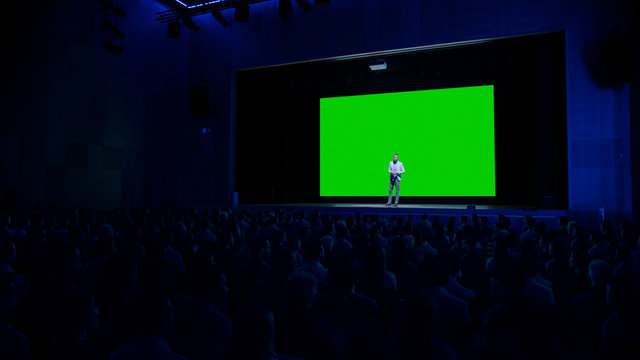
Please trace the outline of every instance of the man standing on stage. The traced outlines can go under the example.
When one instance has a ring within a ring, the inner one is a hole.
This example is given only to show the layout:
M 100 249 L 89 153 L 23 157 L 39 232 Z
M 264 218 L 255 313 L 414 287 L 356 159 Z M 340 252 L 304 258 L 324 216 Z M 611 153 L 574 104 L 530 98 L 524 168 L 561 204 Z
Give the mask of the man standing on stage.
M 390 180 L 389 189 L 388 202 L 384 205 L 388 206 L 392 206 L 392 193 L 394 185 L 396 189 L 396 195 L 395 202 L 393 205 L 395 208 L 398 204 L 400 193 L 399 186 L 401 178 L 401 174 L 405 173 L 405 170 L 403 166 L 402 162 L 398 161 L 398 154 L 394 154 L 393 159 L 389 165 Z

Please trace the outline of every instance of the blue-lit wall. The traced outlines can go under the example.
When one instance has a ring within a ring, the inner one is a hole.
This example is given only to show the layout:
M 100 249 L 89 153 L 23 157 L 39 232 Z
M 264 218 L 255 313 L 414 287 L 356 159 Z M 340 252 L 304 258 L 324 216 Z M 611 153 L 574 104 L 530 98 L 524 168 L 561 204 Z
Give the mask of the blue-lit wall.
M 28 14 L 6 26 L 12 37 L 9 65 L 3 67 L 2 124 L 0 131 L 2 156 L 0 185 L 3 191 L 14 189 L 19 206 L 34 204 L 107 208 L 119 206 L 229 204 L 233 190 L 234 134 L 234 70 L 359 53 L 469 40 L 562 30 L 566 32 L 567 117 L 570 208 L 577 214 L 593 214 L 599 209 L 628 218 L 632 210 L 631 125 L 632 85 L 627 84 L 603 88 L 596 85 L 586 59 L 617 25 L 621 34 L 629 34 L 632 27 L 626 0 L 599 1 L 521 0 L 498 1 L 480 0 L 397 1 L 381 0 L 333 0 L 330 7 L 303 13 L 294 3 L 292 16 L 286 24 L 279 18 L 276 0 L 252 6 L 249 23 L 236 23 L 231 9 L 222 13 L 232 23 L 225 29 L 208 14 L 193 19 L 203 29 L 195 34 L 182 26 L 180 39 L 168 39 L 166 25 L 154 21 L 155 13 L 166 8 L 156 0 L 120 0 L 120 5 L 128 14 L 118 23 L 127 38 L 114 41 L 124 46 L 122 55 L 114 55 L 102 49 L 102 34 L 96 30 L 101 17 L 97 1 L 66 0 Z M 207 119 L 193 118 L 189 110 L 188 86 L 202 84 L 201 78 L 208 81 L 212 115 Z M 213 131 L 203 136 L 199 130 L 204 125 Z

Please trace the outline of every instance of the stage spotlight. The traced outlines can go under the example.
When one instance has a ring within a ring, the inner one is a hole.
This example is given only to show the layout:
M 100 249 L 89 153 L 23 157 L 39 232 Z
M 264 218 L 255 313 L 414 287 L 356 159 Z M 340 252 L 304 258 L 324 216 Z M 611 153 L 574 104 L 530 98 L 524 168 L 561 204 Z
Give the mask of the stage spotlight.
M 239 22 L 247 22 L 249 17 L 249 7 L 248 0 L 240 0 L 236 6 L 235 11 L 235 20 Z
M 321 8 L 325 8 L 329 6 L 331 1 L 329 0 L 315 0 L 315 3 L 317 7 Z
M 291 0 L 279 0 L 279 14 L 283 21 L 287 22 L 290 16 L 292 11 L 292 7 Z
M 186 27 L 196 32 L 197 32 L 202 28 L 196 24 L 191 18 L 186 18 L 182 20 Z
M 176 21 L 174 21 L 168 23 L 168 31 L 167 33 L 169 38 L 178 39 L 180 36 L 180 23 Z
M 106 40 L 103 45 L 106 50 L 112 53 L 117 54 L 121 54 L 123 51 L 123 47 L 112 43 L 110 40 Z
M 216 19 L 225 29 L 229 24 L 229 23 L 221 14 L 219 10 L 213 10 L 212 13 L 211 13 L 215 20 Z
M 99 0 L 100 4 L 107 10 L 109 10 L 115 14 L 121 17 L 125 17 L 126 16 L 126 12 L 120 9 L 113 4 L 105 0 Z
M 122 32 L 116 27 L 108 21 L 104 20 L 102 20 L 101 23 L 104 27 L 104 28 L 108 29 L 112 31 L 114 36 L 119 38 L 124 40 L 125 34 Z
M 296 0 L 296 2 L 300 8 L 302 8 L 305 13 L 312 9 L 313 6 L 307 2 L 309 1 L 307 0 Z

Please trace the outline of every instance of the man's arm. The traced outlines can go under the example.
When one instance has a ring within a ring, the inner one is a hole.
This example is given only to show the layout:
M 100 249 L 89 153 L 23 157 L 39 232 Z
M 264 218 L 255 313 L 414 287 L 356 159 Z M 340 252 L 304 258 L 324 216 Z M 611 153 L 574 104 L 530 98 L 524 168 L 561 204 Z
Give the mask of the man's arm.
M 406 172 L 405 171 L 404 167 L 402 163 L 400 163 L 400 172 L 399 170 L 398 174 L 402 174 Z

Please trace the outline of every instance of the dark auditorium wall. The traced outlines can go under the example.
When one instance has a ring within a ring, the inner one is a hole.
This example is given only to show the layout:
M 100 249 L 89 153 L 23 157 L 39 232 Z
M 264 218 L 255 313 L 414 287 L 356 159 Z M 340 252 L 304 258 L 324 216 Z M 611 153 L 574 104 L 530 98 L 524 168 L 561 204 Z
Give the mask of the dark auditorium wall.
M 13 21 L 2 25 L 5 34 L 10 33 L 10 56 L 5 57 L 3 68 L 0 185 L 4 194 L 13 194 L 21 207 L 35 204 L 108 208 L 119 206 L 229 204 L 234 188 L 234 70 L 353 54 L 451 42 L 564 30 L 566 34 L 567 118 L 569 179 L 569 206 L 576 216 L 590 217 L 601 208 L 616 217 L 630 217 L 632 209 L 632 180 L 631 149 L 630 120 L 638 115 L 631 113 L 632 85 L 625 81 L 608 84 L 612 69 L 619 69 L 616 58 L 606 70 L 599 70 L 598 44 L 607 39 L 616 27 L 622 36 L 631 34 L 633 13 L 628 0 L 512 0 L 436 0 L 334 0 L 328 9 L 315 8 L 305 14 L 293 3 L 293 14 L 286 24 L 278 16 L 278 0 L 252 5 L 248 23 L 236 23 L 231 9 L 222 13 L 232 23 L 225 29 L 209 15 L 193 17 L 202 30 L 195 33 L 182 26 L 179 39 L 168 39 L 166 25 L 154 22 L 155 12 L 165 9 L 157 0 L 119 0 L 127 15 L 119 21 L 126 38 L 116 42 L 124 46 L 124 53 L 115 56 L 102 48 L 102 35 L 97 30 L 100 18 L 97 1 L 68 0 L 37 5 L 38 9 L 18 13 Z M 204 84 L 208 91 L 210 115 L 204 118 L 191 116 L 188 87 Z M 212 129 L 203 136 L 201 127 Z

